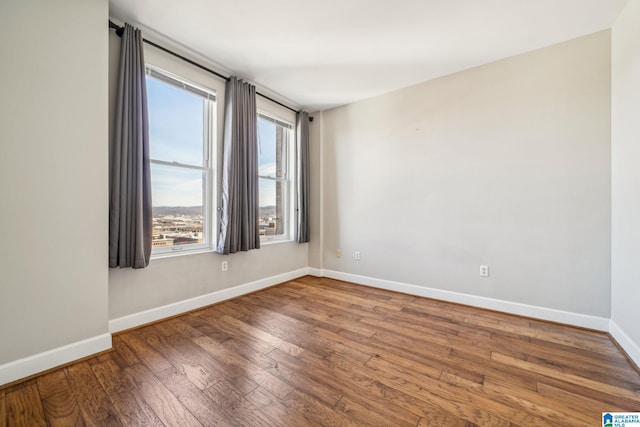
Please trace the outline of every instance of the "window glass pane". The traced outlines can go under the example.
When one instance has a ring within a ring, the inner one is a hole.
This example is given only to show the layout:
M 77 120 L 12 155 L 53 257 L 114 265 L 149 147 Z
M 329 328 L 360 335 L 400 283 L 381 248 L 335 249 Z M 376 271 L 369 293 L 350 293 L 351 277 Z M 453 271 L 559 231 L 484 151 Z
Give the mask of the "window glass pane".
M 284 226 L 284 183 L 278 181 L 267 179 L 260 179 L 259 185 L 260 205 L 259 211 L 260 219 L 259 217 L 260 235 L 267 238 L 281 235 L 285 233 Z
M 203 192 L 204 172 L 202 171 L 162 165 L 151 164 L 153 216 L 153 248 L 187 244 L 202 243 L 206 241 L 203 232 L 203 220 L 204 216 L 203 203 Z
M 286 168 L 287 170 L 286 155 L 290 130 L 271 121 L 262 118 L 258 118 L 258 133 L 260 149 L 259 158 L 259 175 L 280 178 L 286 178 Z
M 152 159 L 200 166 L 204 164 L 203 158 L 204 112 L 205 98 L 151 77 L 147 76 L 146 80 L 147 86 L 149 122 L 150 154 Z

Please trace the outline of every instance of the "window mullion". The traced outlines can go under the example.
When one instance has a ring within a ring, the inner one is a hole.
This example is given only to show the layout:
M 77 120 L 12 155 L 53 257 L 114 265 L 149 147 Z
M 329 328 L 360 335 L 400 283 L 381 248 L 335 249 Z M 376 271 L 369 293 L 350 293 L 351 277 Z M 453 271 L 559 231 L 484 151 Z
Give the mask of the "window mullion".
M 183 168 L 195 170 L 204 170 L 207 169 L 203 166 L 201 166 L 185 164 L 173 161 L 164 161 L 160 160 L 150 159 L 151 164 L 157 164 L 167 166 Z

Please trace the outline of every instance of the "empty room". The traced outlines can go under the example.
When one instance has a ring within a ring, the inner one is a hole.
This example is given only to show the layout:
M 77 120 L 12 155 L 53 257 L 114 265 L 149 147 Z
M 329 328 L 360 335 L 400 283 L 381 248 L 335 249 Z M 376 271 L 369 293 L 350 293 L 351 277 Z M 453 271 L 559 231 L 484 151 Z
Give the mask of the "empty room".
M 0 112 L 0 427 L 27 426 L 526 426 L 640 426 L 640 4 L 640 0 L 471 0 L 329 1 L 3 0 L 0 4 L 1 95 Z

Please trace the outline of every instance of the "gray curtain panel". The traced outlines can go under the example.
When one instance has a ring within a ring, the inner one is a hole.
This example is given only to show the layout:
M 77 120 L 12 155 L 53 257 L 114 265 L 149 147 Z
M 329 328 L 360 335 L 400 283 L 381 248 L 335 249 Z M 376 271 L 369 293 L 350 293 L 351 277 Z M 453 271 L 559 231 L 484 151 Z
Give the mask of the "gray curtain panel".
M 297 202 L 298 206 L 298 243 L 305 243 L 310 241 L 309 204 L 310 193 L 309 150 L 309 117 L 308 113 L 302 111 L 297 113 L 297 121 L 296 126 L 298 151 L 298 198 Z
M 259 221 L 258 163 L 257 115 L 256 102 L 256 90 L 254 86 L 242 81 L 238 81 L 236 77 L 231 77 L 226 85 L 222 180 L 221 191 L 221 208 L 220 227 L 217 252 L 227 254 L 260 248 Z
M 109 268 L 122 267 L 144 268 L 149 264 L 152 235 L 152 211 L 150 173 L 147 98 L 145 79 L 145 66 L 143 54 L 143 42 L 141 32 L 126 23 L 121 40 L 120 62 L 115 115 L 115 122 L 111 150 L 110 181 Z

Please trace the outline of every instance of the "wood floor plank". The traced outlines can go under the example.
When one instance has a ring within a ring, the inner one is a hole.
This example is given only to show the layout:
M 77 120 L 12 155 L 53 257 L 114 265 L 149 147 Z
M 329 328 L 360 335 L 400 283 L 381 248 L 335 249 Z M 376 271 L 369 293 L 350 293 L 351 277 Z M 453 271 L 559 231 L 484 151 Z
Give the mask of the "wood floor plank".
M 350 418 L 341 413 L 335 411 L 316 399 L 297 390 L 293 390 L 283 401 L 284 405 L 293 410 L 301 414 L 307 421 L 307 425 L 338 426 L 351 426 L 366 425 L 366 424 Z
M 335 298 L 350 304 L 354 304 L 361 305 L 365 307 L 373 309 L 375 307 L 383 307 L 392 310 L 401 310 L 398 306 L 388 302 L 388 299 L 383 299 L 373 298 L 364 294 L 358 295 L 360 294 L 345 292 L 330 288 L 321 289 L 315 288 L 311 288 L 307 291 L 319 298 L 322 295 L 331 295 Z
M 457 350 L 452 350 L 448 356 L 447 363 L 456 372 L 458 367 L 471 370 L 475 369 L 479 372 L 484 373 L 485 382 L 489 378 L 505 384 L 512 385 L 536 391 L 538 382 L 544 377 L 534 372 L 524 371 L 514 367 L 502 364 L 490 359 L 489 361 L 482 360 L 482 363 L 478 363 L 478 359 L 471 353 L 461 352 Z M 463 370 L 458 372 L 464 372 Z
M 254 404 L 239 393 L 237 391 L 233 384 L 224 380 L 204 391 L 221 409 L 222 407 L 232 421 L 237 425 L 258 426 L 278 426 L 277 422 L 271 418 Z
M 261 367 L 265 368 L 269 366 L 271 362 L 265 355 L 271 352 L 262 352 L 258 351 L 243 339 L 236 339 L 234 338 L 221 343 L 223 347 L 252 363 Z
M 297 358 L 293 358 L 281 352 L 274 351 L 270 356 L 282 364 L 299 372 L 303 372 L 317 383 L 339 392 L 342 396 L 343 403 L 350 403 L 345 408 L 366 408 L 371 414 L 371 419 L 380 417 L 392 420 L 398 425 L 416 425 L 419 416 L 394 403 L 378 392 L 378 382 L 362 371 L 357 372 L 352 369 L 333 363 L 333 359 L 329 360 L 317 356 L 312 353 L 304 353 Z M 362 364 L 335 353 L 332 357 L 340 357 L 345 365 Z M 331 407 L 336 408 L 337 403 Z
M 85 422 L 70 385 L 63 370 L 58 370 L 45 374 L 37 378 L 37 384 L 40 397 L 43 407 L 46 421 L 48 426 L 84 426 Z
M 223 345 L 216 342 L 208 337 L 204 336 L 195 339 L 194 342 L 210 354 L 217 360 L 224 360 L 224 361 L 249 377 L 257 384 L 261 386 L 279 398 L 285 396 L 294 389 L 289 385 L 261 367 L 253 364 L 240 356 L 226 349 Z
M 295 356 L 299 354 L 304 350 L 300 347 L 262 330 L 246 323 L 225 315 L 220 320 L 225 323 L 249 336 L 259 341 L 263 341 L 273 347 L 278 348 Z
M 123 425 L 116 410 L 87 362 L 81 362 L 80 363 L 72 365 L 65 369 L 67 378 L 72 389 L 79 407 L 87 424 L 99 426 L 119 426 Z
M 139 359 L 133 351 L 119 335 L 115 335 L 112 339 L 113 346 L 113 350 L 110 354 L 113 361 L 122 369 L 135 364 L 140 363 Z
M 164 332 L 166 337 L 170 334 L 175 334 L 179 333 L 189 338 L 197 337 L 203 335 L 203 333 L 184 321 L 180 318 L 173 318 L 164 322 L 160 322 L 155 325 L 158 330 L 162 333 Z
M 158 379 L 153 374 L 144 364 L 138 364 L 125 369 L 124 372 L 133 382 L 146 402 L 166 426 L 203 426 Z
M 531 416 L 480 396 L 468 393 L 458 393 L 454 387 L 424 375 L 414 373 L 378 358 L 372 358 L 366 365 L 372 369 L 372 374 L 381 382 L 401 390 L 420 399 L 425 399 L 432 402 L 437 402 L 438 406 L 459 417 L 478 424 L 483 424 L 507 426 L 511 423 L 507 420 L 512 420 L 521 425 L 533 426 L 550 425 L 550 423 L 545 423 L 537 417 Z
M 289 304 L 285 304 L 280 308 L 279 312 L 287 316 L 310 325 L 313 327 L 319 327 L 330 331 L 337 332 L 343 329 L 344 322 L 342 325 L 339 319 L 332 319 L 323 317 L 323 315 L 311 312 L 311 311 L 292 306 Z
M 200 389 L 188 379 L 185 375 L 181 373 L 175 368 L 171 368 L 158 374 L 158 379 L 170 390 L 185 407 L 190 412 L 205 426 L 216 425 L 225 426 L 234 424 L 231 420 L 227 420 L 223 409 L 216 404 Z
M 366 326 L 354 321 L 359 319 L 362 316 L 355 316 L 346 311 L 340 312 L 334 309 L 329 312 L 322 309 L 316 301 L 311 301 L 307 299 L 299 299 L 292 302 L 282 301 L 279 297 L 270 295 L 267 299 L 275 303 L 281 305 L 280 312 L 288 316 L 309 324 L 313 326 L 336 332 L 345 329 L 367 336 L 371 336 L 374 331 Z M 263 295 L 262 298 L 267 297 Z
M 371 395 L 381 394 L 385 398 L 389 399 L 394 405 L 400 406 L 421 417 L 429 419 L 437 413 L 439 418 L 459 418 L 474 421 L 484 425 L 509 425 L 507 421 L 485 410 L 480 403 L 477 410 L 472 409 L 477 406 L 460 404 L 457 400 L 466 398 L 463 394 L 455 398 L 451 398 L 451 394 L 432 393 L 421 386 L 427 377 L 400 368 L 396 373 L 387 374 L 383 371 L 367 366 L 360 366 L 349 361 L 338 355 L 332 355 L 330 361 L 344 369 L 358 376 L 365 376 L 376 379 L 379 383 L 375 389 L 370 391 Z
M 218 382 L 224 375 L 219 365 L 210 360 L 208 356 L 198 350 L 191 340 L 179 335 L 175 335 L 165 338 L 158 333 L 156 327 L 140 331 L 140 337 L 160 355 L 183 373 L 195 384 L 203 390 Z
M 469 327 L 473 327 L 473 320 L 477 319 L 479 323 L 488 323 L 496 325 L 502 324 L 524 327 L 529 327 L 530 319 L 520 317 L 460 304 L 454 304 L 442 301 L 426 298 L 418 298 L 407 304 L 401 311 L 406 311 L 415 310 L 424 314 L 451 321 L 458 323 L 469 323 Z
M 376 307 L 372 310 L 368 310 L 365 317 L 384 320 L 387 319 L 393 322 L 401 322 L 405 324 L 414 325 L 434 331 L 441 332 L 444 336 L 453 337 L 458 335 L 462 332 L 474 332 L 478 329 L 468 325 L 464 322 L 455 322 L 443 321 L 441 317 L 437 320 L 427 316 L 422 316 L 420 312 L 403 310 L 397 311 L 393 311 L 380 307 Z
M 140 336 L 150 329 L 144 328 L 145 329 L 135 330 L 130 333 L 119 335 L 122 339 L 133 352 L 139 361 L 148 367 L 153 373 L 158 373 L 170 368 L 172 365 L 147 342 Z
M 239 310 L 247 315 L 243 320 L 253 326 L 296 346 L 323 356 L 329 355 L 331 351 L 312 339 L 308 334 L 314 326 L 259 306 L 259 301 L 252 296 L 252 298 L 243 299 L 249 304 L 244 307 L 238 307 Z
M 271 340 L 266 340 L 260 335 L 263 331 L 250 324 L 245 320 L 241 320 L 238 318 L 233 318 L 236 322 L 248 325 L 248 327 L 237 327 L 225 320 L 226 315 L 214 321 L 207 318 L 206 321 L 211 322 L 208 328 L 199 328 L 205 335 L 219 343 L 226 345 L 229 341 L 233 341 L 255 353 L 260 354 L 265 354 L 277 348 L 269 342 Z M 244 357 L 250 359 L 249 354 L 243 354 Z M 225 339 L 220 339 L 221 336 L 225 336 Z M 292 348 L 287 344 L 287 348 Z M 282 340 L 283 344 L 286 341 Z
M 1 390 L 0 391 L 0 427 L 6 427 L 7 418 L 6 405 L 5 390 L 3 389 Z
M 596 416 L 604 412 L 626 412 L 633 411 L 636 406 L 625 407 L 622 405 L 613 405 L 609 403 L 604 403 L 591 398 L 564 390 L 545 383 L 538 383 L 537 391 L 541 395 L 548 399 L 553 399 L 558 406 L 566 407 L 565 402 L 572 402 L 571 409 L 582 412 L 584 414 L 590 413 Z M 636 407 L 640 410 L 640 405 Z
M 342 395 L 340 391 L 332 388 L 316 380 L 300 369 L 292 368 L 283 363 L 279 363 L 277 358 L 278 350 L 271 353 L 273 363 L 265 369 L 288 384 L 306 394 L 311 396 L 324 403 L 329 407 L 333 407 L 338 401 Z
M 258 383 L 248 376 L 243 367 L 232 361 L 221 358 L 216 359 L 196 342 L 185 337 L 175 335 L 166 340 L 171 346 L 166 346 L 163 350 L 179 369 L 183 373 L 187 375 L 191 380 L 203 390 L 211 386 L 224 379 L 233 382 L 243 395 L 248 393 L 257 387 Z M 207 339 L 219 346 L 220 344 L 205 335 L 194 339 L 196 340 Z M 198 371 L 199 367 L 203 371 Z
M 367 300 L 373 303 L 385 303 L 390 301 L 395 297 L 402 297 L 402 294 L 394 293 L 380 289 L 355 286 L 350 283 L 333 279 L 329 279 L 325 280 L 322 280 L 314 285 L 312 289 L 315 290 L 331 292 L 344 296 L 351 296 Z
M 236 333 L 226 330 L 226 325 L 222 325 L 221 322 L 209 323 L 210 321 L 200 317 L 195 321 L 198 324 L 197 329 L 210 339 L 229 348 L 248 359 L 252 359 L 252 355 L 259 355 L 268 353 L 275 348 L 249 335 L 240 332 Z
M 284 426 L 300 426 L 307 425 L 308 421 L 299 413 L 294 410 L 287 407 L 277 398 L 261 387 L 258 387 L 246 396 L 247 400 L 254 404 L 258 409 L 264 413 L 271 419 L 275 421 L 277 425 Z
M 580 362 L 576 360 L 572 360 L 561 355 L 556 356 L 552 355 L 547 355 L 543 357 L 528 354 L 520 359 L 552 369 L 560 370 L 565 373 L 583 377 L 587 376 L 596 381 L 623 388 L 640 390 L 640 378 L 630 375 L 628 370 L 617 369 L 614 367 L 606 368 L 598 364 L 589 363 L 588 361 Z M 497 350 L 501 353 L 503 351 Z
M 340 308 L 338 304 L 328 304 L 326 300 L 322 300 L 314 298 L 309 295 L 304 295 L 299 299 L 289 304 L 291 307 L 302 308 L 311 312 L 319 314 L 329 318 L 335 318 L 342 319 L 343 322 L 351 322 L 360 320 L 363 316 L 361 314 L 353 310 L 348 307 Z M 347 323 L 347 327 L 352 325 Z
M 456 336 L 447 335 L 434 332 L 428 333 L 429 329 L 422 328 L 416 324 L 412 326 L 403 321 L 401 322 L 393 322 L 389 320 L 385 322 L 364 318 L 362 322 L 376 324 L 379 329 L 375 335 L 385 341 L 406 348 L 419 346 L 421 352 L 425 348 L 432 348 L 455 349 L 473 353 L 476 357 L 489 359 L 491 354 L 491 350 L 476 346 L 469 345 L 469 342 Z
M 425 416 L 426 417 L 421 418 L 417 426 L 418 427 L 431 427 L 436 426 L 459 427 L 475 427 L 478 425 L 465 420 L 464 420 L 444 411 L 436 411 Z
M 230 339 L 234 338 L 235 334 L 227 332 L 216 327 L 217 325 L 217 319 L 223 315 L 218 312 L 218 306 L 216 306 L 216 310 L 204 310 L 188 315 L 189 317 L 184 319 L 191 325 L 200 332 L 221 343 Z M 212 314 L 217 314 L 216 318 L 210 318 Z
M 543 383 L 574 394 L 585 397 L 601 402 L 601 406 L 605 407 L 640 408 L 640 402 L 634 399 L 620 398 L 622 397 L 612 395 L 604 391 L 596 390 L 579 385 L 571 382 L 549 377 L 544 377 L 540 379 L 539 384 Z M 635 409 L 626 409 L 626 411 L 635 411 Z
M 407 318 L 401 318 L 397 316 L 392 316 L 378 319 L 368 317 L 363 317 L 362 322 L 367 324 L 374 325 L 380 330 L 388 331 L 393 334 L 398 334 L 413 340 L 419 340 L 427 344 L 435 344 L 464 351 L 471 351 L 479 357 L 490 358 L 491 349 L 483 346 L 473 345 L 468 339 L 459 337 L 457 332 L 452 334 L 449 330 L 435 328 L 427 323 L 422 322 L 412 322 Z
M 126 426 L 328 426 L 370 425 L 377 426 L 573 426 L 599 425 L 601 411 L 626 412 L 640 410 L 640 374 L 607 334 L 483 309 L 365 287 L 337 280 L 308 276 L 113 336 L 113 350 L 0 390 L 0 427 L 52 425 Z
M 415 426 L 419 418 L 409 421 L 396 415 L 393 411 L 385 411 L 380 407 L 372 407 L 371 400 L 362 400 L 359 402 L 353 399 L 343 396 L 333 409 L 344 414 L 350 418 L 372 426 Z
M 539 416 L 556 425 L 567 423 L 567 419 L 583 425 L 588 425 L 592 423 L 594 419 L 592 415 L 566 407 L 558 408 L 557 402 L 540 395 L 539 393 L 530 391 L 501 387 L 497 389 L 487 385 L 481 385 L 449 373 L 443 372 L 440 380 L 457 388 L 461 391 L 473 393 L 504 405 L 530 414 L 534 416 Z
M 124 373 L 114 360 L 110 360 L 92 366 L 92 370 L 107 393 L 114 406 L 118 412 L 123 423 L 128 426 L 162 426 L 163 424 L 153 410 L 147 403 L 133 383 Z
M 527 371 L 534 372 L 547 376 L 565 381 L 588 388 L 604 392 L 613 396 L 640 401 L 640 391 L 632 390 L 604 383 L 572 374 L 567 373 L 560 370 L 551 368 L 533 363 L 524 361 L 498 353 L 492 353 L 492 360 L 519 368 Z
M 344 336 L 328 330 L 319 328 L 314 328 L 311 332 L 314 340 L 322 345 L 326 349 L 333 353 L 337 352 L 358 361 L 365 362 L 377 353 L 375 349 L 350 340 Z
M 388 332 L 376 333 L 373 337 L 369 338 L 343 331 L 341 335 L 353 342 L 370 348 L 375 351 L 374 358 L 383 355 L 392 358 L 397 358 L 408 361 L 408 363 L 415 363 L 423 369 L 432 370 L 434 378 L 438 377 L 441 371 L 447 364 L 439 361 L 445 360 L 451 352 L 450 348 L 433 344 L 433 345 L 417 342 L 408 338 L 394 336 Z M 469 376 L 477 377 L 471 370 Z
M 593 352 L 588 350 L 563 345 L 558 343 L 542 340 L 535 338 L 530 338 L 530 344 L 537 344 L 547 348 L 553 351 L 559 351 L 568 354 L 574 354 L 578 356 L 584 356 L 589 360 L 602 362 L 607 366 L 627 368 L 630 366 L 629 361 L 621 352 L 616 353 L 614 352 L 605 354 Z
M 445 421 L 451 420 L 452 425 L 464 421 L 441 408 L 435 404 L 422 399 L 418 399 L 394 388 L 378 382 L 376 385 L 377 394 L 399 406 L 411 413 L 415 414 L 420 417 L 421 422 L 424 424 L 424 420 L 434 420 L 431 425 L 448 425 Z M 473 423 L 465 421 L 470 425 Z M 441 420 L 444 422 L 435 422 Z
M 530 356 L 539 358 L 544 360 L 548 363 L 557 363 L 569 366 L 573 365 L 583 367 L 592 372 L 609 372 L 617 379 L 623 379 L 629 384 L 633 384 L 637 385 L 640 380 L 637 376 L 638 371 L 630 364 L 628 359 L 624 357 L 619 358 L 607 356 L 597 355 L 592 352 L 577 351 L 573 349 L 568 350 L 565 348 L 553 348 L 549 346 L 541 346 L 539 341 L 533 340 L 524 347 L 535 346 L 537 351 L 528 352 Z
M 36 383 L 31 381 L 29 384 L 22 387 L 17 387 L 12 390 L 7 392 L 5 397 L 6 401 L 6 422 L 8 427 L 34 427 L 47 426 L 44 411 L 42 406 Z
M 495 324 L 474 318 L 473 324 L 479 326 L 498 332 L 506 332 L 518 335 L 550 342 L 573 348 L 585 350 L 596 353 L 600 353 L 605 355 L 609 355 L 618 353 L 617 349 L 610 346 L 603 346 L 601 340 L 590 339 L 585 336 L 567 336 L 566 334 L 544 331 L 539 329 L 514 327 L 503 323 Z

